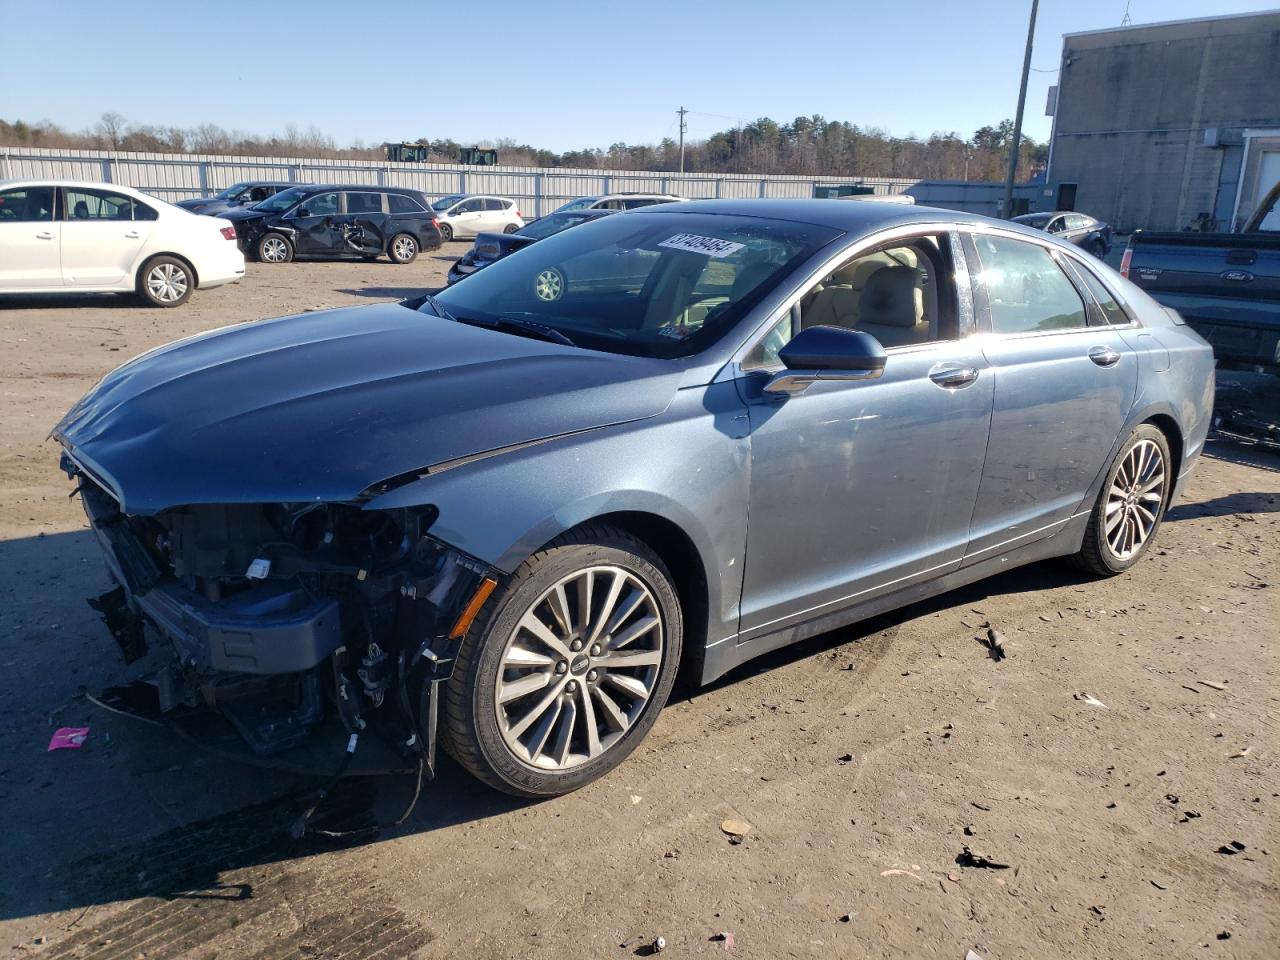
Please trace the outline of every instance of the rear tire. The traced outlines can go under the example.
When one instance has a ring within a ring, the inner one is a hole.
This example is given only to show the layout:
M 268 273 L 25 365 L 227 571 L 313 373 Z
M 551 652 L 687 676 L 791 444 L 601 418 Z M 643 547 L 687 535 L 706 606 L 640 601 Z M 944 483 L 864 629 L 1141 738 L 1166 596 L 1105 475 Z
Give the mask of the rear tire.
M 394 235 L 388 244 L 387 253 L 392 262 L 399 264 L 409 264 L 417 257 L 419 248 L 417 240 L 411 235 L 406 233 Z
M 255 253 L 259 262 L 276 264 L 290 262 L 294 255 L 294 248 L 286 237 L 278 233 L 268 233 L 259 239 L 255 247 Z
M 504 227 L 504 234 L 511 234 L 516 232 L 520 227 L 516 224 L 512 223 L 508 224 Z
M 1080 551 L 1070 559 L 1078 566 L 1099 576 L 1111 576 L 1124 572 L 1140 560 L 1154 539 L 1166 511 L 1174 478 L 1167 439 L 1161 430 L 1151 424 L 1141 424 L 1134 430 L 1112 463 L 1093 509 Z
M 195 275 L 190 266 L 183 261 L 171 256 L 157 256 L 147 261 L 139 271 L 136 282 L 136 288 L 139 295 L 148 305 L 159 307 L 175 307 L 187 302 L 196 285 Z
M 525 798 L 551 797 L 573 791 L 607 774 L 627 757 L 649 731 L 670 694 L 681 655 L 682 611 L 666 565 L 648 546 L 626 532 L 605 524 L 587 524 L 559 538 L 529 558 L 489 599 L 464 637 L 444 692 L 443 745 L 475 777 L 498 790 Z
M 450 242 L 453 238 L 452 226 L 446 223 L 442 223 L 439 227 L 442 242 Z

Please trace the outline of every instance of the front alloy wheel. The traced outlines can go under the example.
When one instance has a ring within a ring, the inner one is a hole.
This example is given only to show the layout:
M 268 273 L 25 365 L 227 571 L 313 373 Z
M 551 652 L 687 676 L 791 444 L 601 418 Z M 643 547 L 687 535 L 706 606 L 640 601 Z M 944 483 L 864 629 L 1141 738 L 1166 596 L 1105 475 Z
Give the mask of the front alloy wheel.
M 287 239 L 279 234 L 271 233 L 261 238 L 257 246 L 258 258 L 260 262 L 276 264 L 289 262 L 293 256 L 293 248 Z
M 670 692 L 678 663 L 682 632 L 681 610 L 668 571 L 649 547 L 626 532 L 602 525 L 587 525 L 565 535 L 529 559 L 489 601 L 465 637 L 445 693 L 444 745 L 472 774 L 500 790 L 529 798 L 563 794 L 595 780 L 620 763 L 648 732 Z

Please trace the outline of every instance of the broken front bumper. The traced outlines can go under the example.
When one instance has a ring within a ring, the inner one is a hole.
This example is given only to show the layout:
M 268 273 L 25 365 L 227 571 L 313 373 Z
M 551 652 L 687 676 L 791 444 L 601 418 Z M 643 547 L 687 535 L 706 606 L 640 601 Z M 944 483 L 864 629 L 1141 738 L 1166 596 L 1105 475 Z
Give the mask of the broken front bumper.
M 263 541 L 255 506 L 184 508 L 171 517 L 130 517 L 121 512 L 114 497 L 70 459 L 63 465 L 78 479 L 86 511 L 118 587 L 94 601 L 129 663 L 145 655 L 144 623 L 167 641 L 174 657 L 149 680 L 157 712 L 191 733 L 191 711 L 215 712 L 228 722 L 257 756 L 284 754 L 331 729 L 340 741 L 346 734 L 378 729 L 406 755 L 433 763 L 437 685 L 448 677 L 466 625 L 495 583 L 488 567 L 426 534 L 435 512 L 374 515 L 386 548 L 378 556 L 339 551 L 328 532 L 316 550 L 293 543 Z M 342 523 L 365 524 L 369 516 L 353 504 L 332 507 Z M 327 508 L 322 505 L 293 512 L 294 519 Z M 148 711 L 102 702 L 134 716 Z M 259 557 L 246 570 L 243 556 Z

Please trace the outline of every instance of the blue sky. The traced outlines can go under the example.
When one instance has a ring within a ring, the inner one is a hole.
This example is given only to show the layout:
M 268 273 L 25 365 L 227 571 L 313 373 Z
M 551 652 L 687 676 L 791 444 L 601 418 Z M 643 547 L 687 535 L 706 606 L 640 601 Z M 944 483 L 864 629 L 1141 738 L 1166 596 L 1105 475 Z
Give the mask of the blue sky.
M 261 134 L 316 125 L 341 143 L 447 137 L 466 143 L 506 136 L 559 151 L 616 142 L 649 143 L 676 135 L 676 107 L 689 107 L 689 136 L 695 139 L 764 115 L 781 122 L 816 113 L 902 135 L 954 130 L 963 136 L 1013 114 L 1030 0 L 960 0 L 762 2 L 758 0 L 458 0 L 397 4 L 219 2 L 190 5 L 133 0 L 57 0 L 53 3 L 0 0 L 5 23 L 44 27 L 0 32 L 0 117 L 50 120 L 74 129 L 89 127 L 107 110 L 139 123 L 190 127 L 205 122 Z M 1041 0 L 1025 130 L 1040 141 L 1048 137 L 1049 119 L 1043 116 L 1047 87 L 1055 80 L 1063 33 L 1118 26 L 1126 8 L 1126 0 Z M 1129 0 L 1130 18 L 1138 23 L 1265 9 L 1276 4 L 1243 0 Z

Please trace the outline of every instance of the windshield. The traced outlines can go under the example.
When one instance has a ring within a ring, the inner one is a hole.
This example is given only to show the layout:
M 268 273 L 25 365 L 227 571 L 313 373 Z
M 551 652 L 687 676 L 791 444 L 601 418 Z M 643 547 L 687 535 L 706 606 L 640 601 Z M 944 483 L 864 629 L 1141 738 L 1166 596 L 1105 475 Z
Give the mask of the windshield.
M 251 209 L 268 212 L 284 212 L 297 203 L 307 195 L 304 189 L 295 187 L 284 190 L 254 205 Z
M 599 218 L 594 215 L 594 210 L 575 213 L 563 214 L 552 214 L 527 224 L 518 231 L 520 236 L 541 239 L 591 220 Z
M 1031 215 L 1025 215 L 1013 218 L 1013 222 L 1019 223 L 1035 229 L 1044 229 L 1051 218 L 1051 214 L 1033 214 Z
M 247 182 L 245 183 L 238 183 L 231 186 L 216 194 L 214 199 L 223 200 L 231 200 L 235 198 L 250 185 Z
M 431 203 L 432 208 L 437 211 L 443 211 L 454 205 L 466 197 L 466 194 L 456 194 L 443 197 Z
M 687 357 L 713 344 L 801 262 L 842 234 L 836 229 L 807 224 L 732 215 L 663 213 L 656 212 L 608 216 L 527 246 L 436 295 L 441 306 L 460 321 L 500 324 L 504 318 L 544 325 L 586 348 L 651 357 Z
M 557 208 L 553 213 L 565 212 L 575 210 L 588 209 L 591 205 L 597 201 L 598 197 L 585 197 L 570 201 Z

